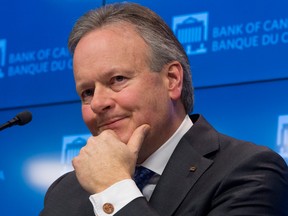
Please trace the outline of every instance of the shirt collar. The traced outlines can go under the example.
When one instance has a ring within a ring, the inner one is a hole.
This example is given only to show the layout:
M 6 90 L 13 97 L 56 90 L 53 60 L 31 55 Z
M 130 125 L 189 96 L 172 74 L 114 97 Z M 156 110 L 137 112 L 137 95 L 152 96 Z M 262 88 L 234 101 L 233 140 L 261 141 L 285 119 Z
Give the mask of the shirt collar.
M 169 159 L 180 140 L 184 135 L 192 126 L 193 124 L 191 120 L 187 114 L 179 127 L 173 135 L 157 150 L 145 160 L 142 164 L 142 166 L 148 168 L 156 173 L 160 175 L 162 175 L 164 169 Z

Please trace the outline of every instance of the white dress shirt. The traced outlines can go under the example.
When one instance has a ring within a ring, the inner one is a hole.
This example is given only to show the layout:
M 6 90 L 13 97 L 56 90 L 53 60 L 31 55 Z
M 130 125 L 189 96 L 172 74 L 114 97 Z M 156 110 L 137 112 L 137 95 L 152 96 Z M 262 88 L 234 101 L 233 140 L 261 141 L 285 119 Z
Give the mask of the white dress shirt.
M 157 182 L 162 174 L 165 167 L 169 160 L 169 159 L 180 140 L 184 135 L 192 126 L 193 124 L 188 115 L 186 116 L 181 124 L 174 134 L 156 151 L 148 158 L 144 161 L 141 165 L 148 168 L 156 173 L 151 179 L 147 185 L 143 189 L 143 195 L 138 188 L 135 183 L 132 179 L 127 179 L 116 183 L 105 190 L 99 193 L 91 195 L 89 199 L 93 205 L 94 209 L 95 216 L 112 216 L 118 211 L 130 202 L 136 198 L 143 196 L 148 200 L 149 200 L 156 186 Z M 114 207 L 113 213 L 106 213 L 103 206 L 108 204 Z

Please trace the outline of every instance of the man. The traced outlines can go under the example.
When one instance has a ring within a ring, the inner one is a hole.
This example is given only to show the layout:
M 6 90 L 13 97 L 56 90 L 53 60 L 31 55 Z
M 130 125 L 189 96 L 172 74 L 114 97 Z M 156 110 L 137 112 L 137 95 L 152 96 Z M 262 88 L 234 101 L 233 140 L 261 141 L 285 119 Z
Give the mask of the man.
M 166 24 L 153 12 L 137 4 L 122 3 L 109 5 L 89 12 L 79 19 L 73 29 L 69 39 L 69 48 L 73 54 L 74 74 L 77 91 L 81 99 L 83 118 L 93 136 L 87 140 L 87 144 L 73 160 L 75 171 L 60 177 L 47 191 L 44 208 L 40 216 L 81 216 L 104 215 L 130 216 L 149 215 L 176 216 L 233 215 L 288 215 L 288 174 L 286 164 L 278 155 L 264 147 L 231 138 L 215 131 L 201 115 L 188 115 L 193 109 L 193 94 L 188 59 L 182 47 Z M 140 165 L 153 171 L 154 173 L 142 190 L 138 189 L 133 179 L 135 167 Z

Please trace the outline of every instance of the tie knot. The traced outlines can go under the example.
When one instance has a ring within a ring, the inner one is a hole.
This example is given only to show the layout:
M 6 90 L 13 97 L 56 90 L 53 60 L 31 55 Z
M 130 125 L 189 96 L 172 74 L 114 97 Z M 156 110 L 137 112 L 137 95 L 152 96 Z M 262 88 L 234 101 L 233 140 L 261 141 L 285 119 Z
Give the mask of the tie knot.
M 138 166 L 135 168 L 134 179 L 134 180 L 138 188 L 142 191 L 142 190 L 146 184 L 147 184 L 150 179 L 155 173 L 149 169 L 142 166 Z

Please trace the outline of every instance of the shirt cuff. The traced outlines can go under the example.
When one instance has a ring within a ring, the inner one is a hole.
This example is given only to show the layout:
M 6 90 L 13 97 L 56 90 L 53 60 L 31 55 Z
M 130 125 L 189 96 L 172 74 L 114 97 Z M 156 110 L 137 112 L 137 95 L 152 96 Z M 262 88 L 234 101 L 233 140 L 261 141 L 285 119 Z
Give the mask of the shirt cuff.
M 111 216 L 113 215 L 130 202 L 136 198 L 143 196 L 133 180 L 131 179 L 126 179 L 121 181 L 114 184 L 105 190 L 99 193 L 91 195 L 89 198 L 93 206 L 95 215 L 98 216 Z

